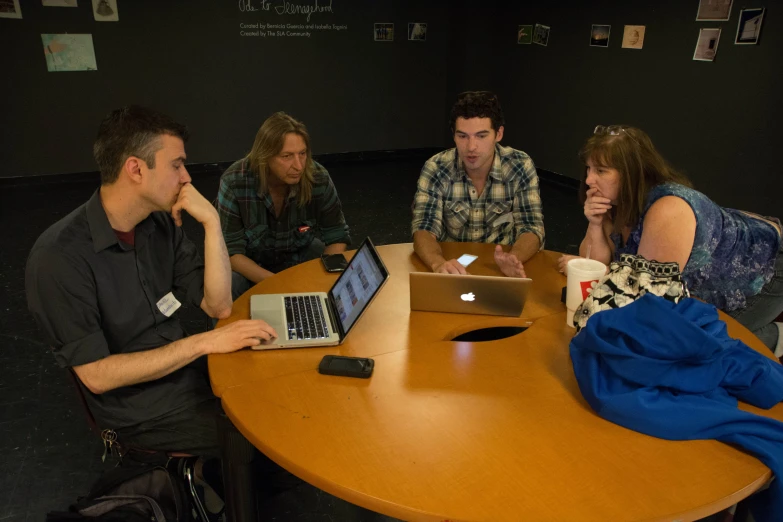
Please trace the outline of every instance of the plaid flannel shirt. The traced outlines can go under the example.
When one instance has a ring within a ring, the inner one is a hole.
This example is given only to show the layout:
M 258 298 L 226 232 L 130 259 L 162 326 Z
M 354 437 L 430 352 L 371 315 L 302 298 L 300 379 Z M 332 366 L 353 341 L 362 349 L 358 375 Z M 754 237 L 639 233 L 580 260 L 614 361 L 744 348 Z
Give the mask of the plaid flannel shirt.
M 479 242 L 512 245 L 522 233 L 532 232 L 539 238 L 541 249 L 544 245 L 545 233 L 537 173 L 533 161 L 526 153 L 497 144 L 495 148 L 495 156 L 482 194 L 478 196 L 475 188 L 467 174 L 455 148 L 435 155 L 426 162 L 422 170 L 414 199 L 412 233 L 422 230 L 430 231 L 438 241 Z
M 231 165 L 221 177 L 217 203 L 223 235 L 227 246 L 229 256 L 236 254 L 245 255 L 264 268 L 276 272 L 305 261 L 304 255 L 316 235 L 327 245 L 338 243 L 350 244 L 349 230 L 344 218 L 340 201 L 328 172 L 323 166 L 314 161 L 314 181 L 311 200 L 304 206 L 299 206 L 296 200 L 298 185 L 292 186 L 279 218 L 275 218 L 274 205 L 270 195 L 259 193 L 259 175 L 250 170 L 249 159 L 245 158 Z

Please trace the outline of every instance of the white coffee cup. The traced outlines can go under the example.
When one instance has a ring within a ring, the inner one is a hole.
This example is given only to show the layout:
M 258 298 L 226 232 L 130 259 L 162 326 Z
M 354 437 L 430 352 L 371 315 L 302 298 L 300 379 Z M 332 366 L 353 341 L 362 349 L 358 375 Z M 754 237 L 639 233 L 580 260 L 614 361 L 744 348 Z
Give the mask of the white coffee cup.
M 599 261 L 591 259 L 579 258 L 570 259 L 567 265 L 567 280 L 566 303 L 567 310 L 566 323 L 573 327 L 573 317 L 576 309 L 587 297 L 592 290 L 595 282 L 605 275 L 607 269 L 606 265 Z

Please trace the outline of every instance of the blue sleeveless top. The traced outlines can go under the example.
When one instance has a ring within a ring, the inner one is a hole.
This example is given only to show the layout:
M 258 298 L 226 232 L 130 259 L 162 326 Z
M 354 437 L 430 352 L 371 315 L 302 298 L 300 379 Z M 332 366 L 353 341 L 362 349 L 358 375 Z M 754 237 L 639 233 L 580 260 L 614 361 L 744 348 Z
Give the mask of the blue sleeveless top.
M 660 198 L 667 196 L 675 196 L 687 201 L 696 216 L 696 231 L 691 253 L 682 274 L 691 294 L 725 311 L 730 311 L 746 307 L 746 298 L 757 295 L 774 274 L 775 259 L 781 247 L 781 236 L 773 225 L 741 211 L 720 207 L 702 193 L 679 184 L 669 183 L 656 186 L 650 190 L 642 216 L 630 233 L 627 243 L 623 246 L 620 234 L 610 235 L 615 247 L 614 257 L 617 261 L 622 253 L 636 254 L 641 240 L 644 218 L 651 205 Z M 765 218 L 776 223 L 780 226 L 780 221 L 775 218 Z

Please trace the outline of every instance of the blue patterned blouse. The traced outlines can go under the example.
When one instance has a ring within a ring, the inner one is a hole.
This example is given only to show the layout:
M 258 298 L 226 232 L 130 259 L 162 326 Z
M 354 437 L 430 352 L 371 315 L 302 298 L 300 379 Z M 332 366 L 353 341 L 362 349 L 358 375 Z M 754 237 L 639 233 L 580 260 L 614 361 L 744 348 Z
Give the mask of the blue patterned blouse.
M 650 190 L 643 214 L 636 226 L 632 228 L 627 242 L 623 247 L 620 234 L 610 235 L 615 247 L 614 257 L 617 261 L 622 253 L 636 254 L 642 237 L 644 217 L 651 205 L 661 197 L 673 195 L 685 200 L 693 209 L 697 223 L 693 247 L 682 275 L 691 294 L 725 311 L 730 311 L 746 307 L 746 298 L 757 294 L 773 276 L 775 260 L 781 245 L 780 233 L 772 224 L 741 211 L 720 207 L 702 193 L 679 184 L 668 183 L 657 186 Z M 780 226 L 778 218 L 765 218 L 775 223 Z

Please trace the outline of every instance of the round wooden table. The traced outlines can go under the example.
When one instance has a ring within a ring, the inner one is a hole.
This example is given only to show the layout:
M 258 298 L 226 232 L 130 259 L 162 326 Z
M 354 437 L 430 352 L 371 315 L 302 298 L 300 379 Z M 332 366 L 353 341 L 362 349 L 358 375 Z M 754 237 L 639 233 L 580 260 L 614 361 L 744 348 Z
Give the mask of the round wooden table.
M 408 520 L 571 521 L 643 520 L 648 521 L 694 520 L 715 513 L 750 495 L 771 478 L 771 471 L 756 458 L 716 440 L 672 442 L 637 433 L 599 418 L 581 397 L 569 359 L 569 342 L 576 331 L 565 324 L 565 307 L 559 300 L 566 279 L 556 269 L 557 252 L 541 251 L 524 265 L 533 285 L 521 317 L 513 318 L 409 311 L 409 272 L 426 270 L 408 243 L 378 247 L 392 277 L 340 347 L 235 352 L 208 357 L 212 385 L 230 419 L 247 439 L 278 464 L 308 482 L 336 496 L 381 513 Z M 285 271 L 261 283 L 236 301 L 232 315 L 218 326 L 249 316 L 250 294 L 328 290 L 337 277 L 324 271 L 318 260 Z M 369 380 L 319 375 L 317 365 L 326 353 L 375 358 L 375 372 Z M 500 275 L 491 256 L 494 245 L 447 243 L 442 246 L 447 259 L 468 252 L 480 256 L 468 269 L 476 275 Z M 450 341 L 459 334 L 492 326 L 530 326 L 524 333 L 496 341 L 471 343 Z M 749 331 L 722 313 L 730 334 L 771 358 L 771 354 Z M 743 409 L 783 421 L 783 403 L 767 411 L 742 404 Z

